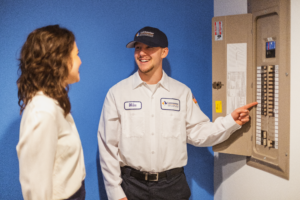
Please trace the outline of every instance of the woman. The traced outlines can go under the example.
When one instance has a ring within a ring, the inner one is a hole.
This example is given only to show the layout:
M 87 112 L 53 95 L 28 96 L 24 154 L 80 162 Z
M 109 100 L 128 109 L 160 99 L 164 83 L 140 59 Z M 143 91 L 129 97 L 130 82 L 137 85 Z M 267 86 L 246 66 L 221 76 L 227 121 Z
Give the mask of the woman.
M 21 74 L 17 82 L 19 103 L 23 114 L 21 122 L 19 142 L 17 146 L 17 152 L 19 160 L 20 176 L 20 181 L 22 189 L 22 193 L 25 200 L 71 199 L 81 200 L 85 198 L 84 177 L 85 179 L 85 168 L 82 148 L 80 138 L 73 119 L 70 113 L 71 107 L 68 95 L 68 85 L 80 81 L 79 70 L 81 61 L 78 55 L 78 50 L 73 33 L 70 31 L 57 25 L 53 25 L 40 28 L 30 33 L 21 51 L 19 67 Z

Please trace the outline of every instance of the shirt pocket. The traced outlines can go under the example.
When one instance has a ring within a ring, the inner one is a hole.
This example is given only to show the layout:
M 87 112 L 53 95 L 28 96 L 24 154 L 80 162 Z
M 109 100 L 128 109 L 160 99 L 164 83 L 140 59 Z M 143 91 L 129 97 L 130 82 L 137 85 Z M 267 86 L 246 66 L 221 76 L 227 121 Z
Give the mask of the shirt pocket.
M 127 137 L 143 137 L 145 133 L 145 117 L 144 113 L 145 112 L 133 110 L 135 111 L 125 111 L 124 114 L 122 126 L 122 130 L 123 134 Z
M 179 112 L 171 111 L 165 111 L 164 113 L 163 111 L 162 128 L 162 134 L 164 138 L 178 138 L 182 132 L 182 124 L 183 122 L 180 116 L 181 116 Z

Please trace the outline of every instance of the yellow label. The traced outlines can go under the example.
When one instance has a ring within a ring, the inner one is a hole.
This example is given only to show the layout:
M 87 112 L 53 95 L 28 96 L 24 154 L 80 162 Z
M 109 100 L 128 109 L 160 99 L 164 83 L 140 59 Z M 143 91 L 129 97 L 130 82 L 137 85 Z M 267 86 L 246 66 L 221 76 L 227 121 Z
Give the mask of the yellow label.
M 216 109 L 216 113 L 222 113 L 222 101 L 215 101 Z

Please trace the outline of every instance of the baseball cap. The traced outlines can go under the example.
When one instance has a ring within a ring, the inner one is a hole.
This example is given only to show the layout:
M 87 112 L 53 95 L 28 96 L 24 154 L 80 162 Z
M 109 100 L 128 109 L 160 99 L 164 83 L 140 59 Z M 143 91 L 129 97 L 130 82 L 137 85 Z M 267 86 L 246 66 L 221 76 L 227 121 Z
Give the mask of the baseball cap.
M 130 42 L 125 46 L 128 48 L 134 48 L 136 42 L 140 42 L 149 46 L 154 47 L 161 47 L 163 48 L 168 47 L 168 40 L 166 35 L 161 31 L 159 29 L 147 26 L 138 31 L 135 35 L 134 40 Z

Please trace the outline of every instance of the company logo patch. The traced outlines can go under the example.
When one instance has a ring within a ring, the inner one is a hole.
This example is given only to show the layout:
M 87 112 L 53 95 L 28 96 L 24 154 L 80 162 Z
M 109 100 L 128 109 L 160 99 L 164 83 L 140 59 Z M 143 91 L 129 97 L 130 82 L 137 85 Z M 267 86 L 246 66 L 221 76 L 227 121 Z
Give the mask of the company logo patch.
M 195 98 L 193 94 L 192 93 L 192 98 L 195 104 L 197 104 L 197 100 Z
M 180 100 L 171 98 L 162 98 L 161 101 L 161 109 L 163 110 L 167 110 L 180 111 Z
M 127 110 L 138 110 L 142 109 L 142 102 L 136 101 L 131 101 L 127 102 L 124 102 L 124 109 Z
M 154 37 L 154 33 L 153 32 L 143 31 L 142 32 L 138 32 L 136 35 L 136 37 L 145 36 L 150 37 Z

